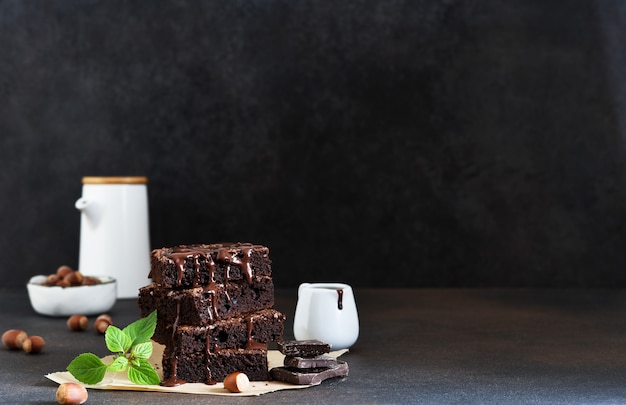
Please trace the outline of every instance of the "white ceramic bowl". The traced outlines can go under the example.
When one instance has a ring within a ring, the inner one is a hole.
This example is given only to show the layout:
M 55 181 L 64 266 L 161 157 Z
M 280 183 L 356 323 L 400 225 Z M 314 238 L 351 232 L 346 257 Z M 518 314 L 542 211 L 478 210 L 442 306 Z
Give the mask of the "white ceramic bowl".
M 27 284 L 27 288 L 31 304 L 34 310 L 39 314 L 51 316 L 70 316 L 75 314 L 90 315 L 100 314 L 109 311 L 115 303 L 117 298 L 117 283 L 114 278 L 107 276 L 94 276 L 102 282 L 100 284 L 64 287 L 43 285 L 47 276 L 39 275 L 31 278 Z

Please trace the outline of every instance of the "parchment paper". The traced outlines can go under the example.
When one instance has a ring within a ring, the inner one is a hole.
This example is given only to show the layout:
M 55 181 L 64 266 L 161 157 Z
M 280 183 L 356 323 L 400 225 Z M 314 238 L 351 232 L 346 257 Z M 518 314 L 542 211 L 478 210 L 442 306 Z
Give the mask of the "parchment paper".
M 251 381 L 248 389 L 241 393 L 232 393 L 225 389 L 222 382 L 214 385 L 208 385 L 201 383 L 188 383 L 173 387 L 168 387 L 157 385 L 140 385 L 132 383 L 127 377 L 125 372 L 113 373 L 108 371 L 100 383 L 92 385 L 80 383 L 68 372 L 55 372 L 46 375 L 45 377 L 59 384 L 67 382 L 72 382 L 80 384 L 87 388 L 96 389 L 111 390 L 148 391 L 178 393 L 217 395 L 240 396 L 256 396 L 267 393 L 281 390 L 306 388 L 313 385 L 295 385 L 278 381 Z M 161 362 L 164 346 L 153 341 L 153 353 L 149 361 L 162 379 L 162 369 Z M 283 366 L 284 355 L 276 350 L 268 350 L 268 368 Z M 328 355 L 338 357 L 348 351 L 344 350 L 332 352 Z M 110 364 L 114 356 L 107 356 L 102 359 L 105 364 Z

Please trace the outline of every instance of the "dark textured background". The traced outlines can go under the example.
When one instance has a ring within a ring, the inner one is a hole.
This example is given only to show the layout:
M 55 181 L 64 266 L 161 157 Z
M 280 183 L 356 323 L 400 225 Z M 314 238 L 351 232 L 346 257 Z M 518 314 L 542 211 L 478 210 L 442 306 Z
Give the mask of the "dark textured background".
M 359 286 L 626 286 L 626 148 L 626 2 L 613 1 L 531 0 L 519 2 L 439 0 L 353 1 L 96 1 L 92 0 L 36 1 L 1 0 L 0 7 L 0 218 L 1 273 L 4 285 L 22 286 L 30 275 L 54 271 L 59 264 L 77 265 L 80 215 L 72 206 L 81 193 L 83 175 L 148 175 L 152 247 L 185 243 L 236 240 L 266 244 L 271 248 L 277 286 L 292 287 L 303 281 L 340 280 Z

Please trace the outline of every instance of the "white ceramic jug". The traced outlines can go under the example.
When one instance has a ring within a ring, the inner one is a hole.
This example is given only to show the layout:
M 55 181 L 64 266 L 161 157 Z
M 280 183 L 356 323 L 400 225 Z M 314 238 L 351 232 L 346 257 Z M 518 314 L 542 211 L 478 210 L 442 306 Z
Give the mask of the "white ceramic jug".
M 351 347 L 356 341 L 359 334 L 359 323 L 356 305 L 352 289 L 349 285 L 341 283 L 304 283 L 299 286 L 298 297 L 294 319 L 294 335 L 297 340 L 307 340 L 314 339 L 323 341 L 330 344 L 333 351 Z
M 140 287 L 149 284 L 150 255 L 147 188 L 147 177 L 83 177 L 82 197 L 76 201 L 75 206 L 81 213 L 80 247 L 78 268 L 84 275 L 108 275 L 117 279 L 118 298 L 136 298 Z

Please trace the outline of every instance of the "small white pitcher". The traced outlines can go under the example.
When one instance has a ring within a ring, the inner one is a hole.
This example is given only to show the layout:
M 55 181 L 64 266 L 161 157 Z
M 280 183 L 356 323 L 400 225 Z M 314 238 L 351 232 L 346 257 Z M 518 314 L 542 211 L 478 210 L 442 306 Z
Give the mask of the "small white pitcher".
M 78 268 L 84 275 L 108 275 L 117 279 L 118 298 L 136 298 L 140 287 L 149 284 L 150 258 L 148 211 L 146 177 L 83 177 L 82 197 L 76 201 L 75 206 L 81 213 L 80 247 Z
M 297 340 L 319 340 L 330 344 L 333 351 L 348 348 L 356 342 L 359 334 L 359 323 L 356 305 L 352 289 L 349 285 L 341 283 L 304 283 L 299 286 L 298 297 L 294 319 L 294 335 Z

